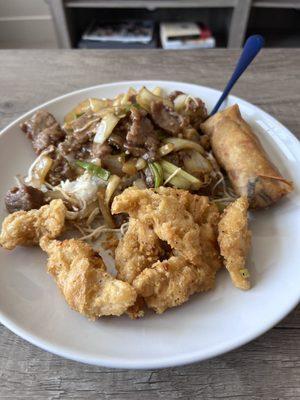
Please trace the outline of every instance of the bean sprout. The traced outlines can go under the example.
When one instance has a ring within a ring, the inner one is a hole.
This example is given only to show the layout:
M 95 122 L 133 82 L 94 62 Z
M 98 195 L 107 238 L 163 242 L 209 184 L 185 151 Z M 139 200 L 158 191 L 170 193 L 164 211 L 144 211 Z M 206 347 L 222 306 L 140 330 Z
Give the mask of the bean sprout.
M 93 222 L 95 218 L 99 213 L 99 208 L 97 207 L 95 207 L 93 211 L 92 211 L 87 219 L 87 225 L 90 226 L 92 222 Z

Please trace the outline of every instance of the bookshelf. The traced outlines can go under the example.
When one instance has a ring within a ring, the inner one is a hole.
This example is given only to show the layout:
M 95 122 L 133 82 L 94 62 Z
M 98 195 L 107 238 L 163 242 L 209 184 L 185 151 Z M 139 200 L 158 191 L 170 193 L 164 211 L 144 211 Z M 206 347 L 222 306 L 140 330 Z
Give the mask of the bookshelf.
M 242 46 L 248 27 L 250 14 L 253 9 L 281 9 L 300 9 L 300 0 L 148 0 L 46 0 L 50 7 L 56 31 L 58 41 L 60 48 L 75 48 L 80 36 L 93 16 L 104 20 L 108 18 L 127 19 L 132 17 L 146 19 L 152 19 L 158 22 L 168 17 L 168 20 L 178 20 L 179 17 L 186 20 L 190 19 L 193 20 L 207 18 L 210 26 L 216 34 L 218 47 L 238 48 Z M 214 15 L 214 18 L 209 18 L 209 15 Z

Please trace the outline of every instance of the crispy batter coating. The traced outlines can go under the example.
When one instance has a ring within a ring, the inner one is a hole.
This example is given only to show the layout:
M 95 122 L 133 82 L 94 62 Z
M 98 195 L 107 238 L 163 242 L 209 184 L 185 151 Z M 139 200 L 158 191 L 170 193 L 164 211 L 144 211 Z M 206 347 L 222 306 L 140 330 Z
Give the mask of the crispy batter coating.
M 204 122 L 201 126 L 202 131 L 210 137 L 210 141 L 214 155 L 219 163 L 226 171 L 233 187 L 236 193 L 240 196 L 247 196 L 249 200 L 251 208 L 264 208 L 269 206 L 288 194 L 293 190 L 293 184 L 282 177 L 278 170 L 270 161 L 258 138 L 253 131 L 250 125 L 243 119 L 238 105 L 236 104 L 228 108 L 215 114 Z
M 247 212 L 248 208 L 248 201 L 246 197 L 241 197 L 227 207 L 221 217 L 219 224 L 219 232 L 218 241 L 220 246 L 221 254 L 224 258 L 226 267 L 230 274 L 231 279 L 235 286 L 245 290 L 250 288 L 250 282 L 247 269 L 245 267 L 246 257 L 250 247 L 251 241 L 251 234 L 248 228 Z
M 19 245 L 28 246 L 38 244 L 39 240 L 42 236 L 47 236 L 50 238 L 56 238 L 62 233 L 65 223 L 66 208 L 64 205 L 62 200 L 58 199 L 56 200 L 52 200 L 50 204 L 43 206 L 38 210 L 22 211 L 18 211 L 7 216 L 4 220 L 2 225 L 2 229 L 0 237 L 0 243 L 2 247 L 10 250 Z
M 214 285 L 216 270 L 204 263 L 202 265 L 196 266 L 188 262 L 182 257 L 176 257 L 172 256 L 170 259 L 155 263 L 151 268 L 147 268 L 134 280 L 133 285 L 139 295 L 143 296 L 148 307 L 154 309 L 155 312 L 161 314 L 168 308 L 178 306 L 187 301 L 192 294 L 211 289 Z
M 221 266 L 217 237 L 217 228 L 219 220 L 219 213 L 215 205 L 211 205 L 207 197 L 194 195 L 186 191 L 169 188 L 160 188 L 156 190 L 141 190 L 134 188 L 128 188 L 120 195 L 115 198 L 112 207 L 112 213 L 127 212 L 130 216 L 130 228 L 120 243 L 116 251 L 119 276 L 123 279 L 132 282 L 139 296 L 144 298 L 147 305 L 158 313 L 164 312 L 167 308 L 177 306 L 185 302 L 194 293 L 210 289 L 213 286 L 216 272 Z M 167 243 L 168 251 L 164 252 L 165 243 Z
M 135 319 L 144 317 L 145 313 L 146 305 L 144 300 L 143 297 L 139 296 L 138 296 L 134 305 L 128 308 L 128 309 L 126 312 L 126 313 L 131 319 Z
M 120 281 L 106 272 L 106 268 L 100 256 L 87 244 L 80 240 L 76 239 L 65 240 L 61 242 L 56 240 L 50 240 L 46 237 L 43 237 L 40 242 L 41 248 L 48 253 L 49 257 L 48 262 L 48 272 L 52 275 L 70 307 L 91 319 L 95 319 L 102 316 L 113 315 L 119 316 L 135 303 L 137 295 L 135 290 L 128 283 Z
M 207 197 L 201 196 L 193 195 L 183 190 L 177 190 L 170 188 L 161 188 L 156 191 L 150 189 L 146 190 L 142 190 L 135 188 L 127 188 L 123 193 L 115 198 L 112 205 L 112 214 L 124 212 L 128 213 L 132 217 L 151 227 L 152 225 L 155 233 L 161 240 L 166 241 L 171 248 L 191 263 L 197 265 L 200 259 L 204 257 L 207 261 L 214 262 L 220 266 L 216 237 L 218 217 L 218 210 L 214 205 L 210 205 Z
M 175 197 L 179 202 L 181 207 L 184 207 L 193 217 L 195 223 L 199 225 L 200 229 L 201 255 L 201 261 L 204 261 L 214 269 L 217 269 L 221 267 L 221 260 L 219 254 L 219 250 L 217 242 L 218 226 L 220 215 L 218 209 L 215 204 L 209 202 L 208 197 L 196 195 L 184 190 L 173 189 L 173 188 L 160 187 L 157 191 L 161 195 Z M 197 258 L 196 264 L 198 265 L 199 259 Z
M 127 232 L 119 242 L 115 252 L 115 258 L 116 268 L 118 272 L 117 278 L 131 284 L 137 275 L 144 269 L 153 265 L 163 255 L 164 251 L 160 240 L 154 232 L 152 228 L 136 219 L 130 218 L 129 225 Z M 126 313 L 133 319 L 143 317 L 145 305 L 143 298 L 139 297 L 133 307 L 132 305 Z
M 118 272 L 117 278 L 127 282 L 132 283 L 136 276 L 144 269 L 151 266 L 160 259 L 164 252 L 160 240 L 153 230 L 152 227 L 133 218 L 130 218 L 129 225 L 127 232 L 120 241 L 116 250 L 115 255 L 116 268 Z

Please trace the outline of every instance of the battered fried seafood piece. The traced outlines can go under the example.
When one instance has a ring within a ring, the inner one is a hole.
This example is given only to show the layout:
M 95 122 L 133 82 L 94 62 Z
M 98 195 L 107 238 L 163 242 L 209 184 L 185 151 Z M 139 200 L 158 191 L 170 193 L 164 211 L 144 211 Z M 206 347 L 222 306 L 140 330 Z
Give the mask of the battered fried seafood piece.
M 220 246 L 221 254 L 224 258 L 226 267 L 230 274 L 231 279 L 234 285 L 238 288 L 246 290 L 250 288 L 249 274 L 248 269 L 245 268 L 245 260 L 251 244 L 251 234 L 248 228 L 247 214 L 248 206 L 247 198 L 241 197 L 227 207 L 221 217 L 219 224 L 219 232 L 218 241 Z
M 133 218 L 137 219 L 143 223 L 153 227 L 154 232 L 162 241 L 166 241 L 170 247 L 188 261 L 196 265 L 199 263 L 199 259 L 213 259 L 219 266 L 219 260 L 216 241 L 216 228 L 218 220 L 218 213 L 217 209 L 214 205 L 210 205 L 207 197 L 194 195 L 190 194 L 186 191 L 169 188 L 161 188 L 156 191 L 150 189 L 142 190 L 133 187 L 127 189 L 120 195 L 115 198 L 112 205 L 112 213 L 114 214 L 123 212 L 127 213 Z
M 183 207 L 192 217 L 195 223 L 200 227 L 201 259 L 206 263 L 216 270 L 221 267 L 221 260 L 219 254 L 219 250 L 217 242 L 218 226 L 220 215 L 218 209 L 214 203 L 210 203 L 208 197 L 192 194 L 188 191 L 164 187 L 160 187 L 157 191 L 158 195 L 168 196 L 175 199 L 179 202 L 181 210 Z M 199 262 L 199 257 L 196 262 L 197 266 Z
M 131 284 L 137 275 L 146 268 L 152 266 L 164 253 L 161 241 L 156 235 L 151 227 L 133 218 L 130 218 L 129 225 L 127 232 L 119 242 L 115 252 L 115 258 L 116 268 L 118 272 L 117 278 Z M 144 316 L 145 303 L 142 297 L 138 297 L 136 303 L 127 310 L 127 314 L 133 319 L 140 318 Z
M 182 257 L 176 257 L 172 256 L 169 260 L 159 261 L 150 268 L 147 268 L 134 280 L 133 285 L 139 295 L 143 297 L 148 307 L 153 309 L 156 313 L 161 314 L 168 308 L 178 306 L 187 301 L 192 294 L 211 289 L 214 285 L 216 270 L 204 263 L 200 265 L 196 266 L 188 262 Z
M 37 210 L 34 209 L 29 211 L 18 211 L 11 214 L 5 218 L 2 224 L 2 229 L 0 237 L 0 245 L 6 249 L 10 250 L 19 245 L 26 246 L 38 244 L 41 237 L 46 235 L 50 238 L 56 238 L 61 234 L 64 228 L 65 222 L 66 208 L 62 200 L 58 199 L 59 200 L 52 200 L 50 204 L 43 206 Z
M 142 190 L 135 188 L 129 188 L 113 200 L 112 213 L 125 212 L 129 213 L 131 228 L 120 243 L 116 253 L 118 257 L 117 265 L 122 274 L 122 279 L 130 279 L 139 296 L 144 298 L 147 305 L 158 313 L 164 312 L 167 308 L 177 306 L 187 301 L 190 296 L 194 293 L 210 289 L 213 285 L 216 272 L 221 267 L 221 263 L 217 241 L 217 228 L 219 220 L 219 213 L 215 205 L 210 204 L 207 197 L 193 195 L 187 191 L 168 188 L 160 188 L 156 190 Z M 126 261 L 122 266 L 122 259 Z
M 127 282 L 132 283 L 136 276 L 144 269 L 151 266 L 160 259 L 164 252 L 160 240 L 151 227 L 146 224 L 139 221 L 136 219 L 130 218 L 128 230 L 120 241 L 115 252 L 115 258 L 116 268 L 118 272 L 117 278 Z
M 132 319 L 136 319 L 144 317 L 145 313 L 146 306 L 143 297 L 139 296 L 138 296 L 136 300 L 135 304 L 127 309 L 126 314 Z
M 264 208 L 274 203 L 293 190 L 293 184 L 282 177 L 277 169 L 269 160 L 261 144 L 249 125 L 244 120 L 241 115 L 238 105 L 235 105 L 221 112 L 217 113 L 204 122 L 201 126 L 202 131 L 209 135 L 213 152 L 218 162 L 226 171 L 233 187 L 236 193 L 241 196 L 248 196 L 251 208 Z
M 40 247 L 49 254 L 48 265 L 48 271 L 54 278 L 58 286 L 70 307 L 75 310 L 93 320 L 102 316 L 114 315 L 119 316 L 135 303 L 137 295 L 134 289 L 127 283 L 116 279 L 106 272 L 106 268 L 100 256 L 87 244 L 80 240 L 75 239 L 65 240 L 61 242 L 56 240 L 50 240 L 46 237 L 43 237 L 40 242 Z

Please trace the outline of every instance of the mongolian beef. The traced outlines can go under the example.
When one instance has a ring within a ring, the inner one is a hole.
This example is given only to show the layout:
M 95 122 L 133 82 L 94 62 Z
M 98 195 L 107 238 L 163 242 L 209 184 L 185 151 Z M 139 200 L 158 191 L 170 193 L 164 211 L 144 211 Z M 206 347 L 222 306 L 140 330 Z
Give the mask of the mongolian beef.
M 132 88 L 112 99 L 87 98 L 67 114 L 62 125 L 46 110 L 37 111 L 30 119 L 22 123 L 20 128 L 31 142 L 37 157 L 25 176 L 16 176 L 17 184 L 6 193 L 5 202 L 9 216 L 3 221 L 0 243 L 7 250 L 19 245 L 39 245 L 49 254 L 48 270 L 53 276 L 70 307 L 93 319 L 106 315 L 119 315 L 126 313 L 133 318 L 142 317 L 146 306 L 159 313 L 185 302 L 194 293 L 211 289 L 214 285 L 216 272 L 224 265 L 228 270 L 234 285 L 244 290 L 250 287 L 249 272 L 245 265 L 251 238 L 247 221 L 247 208 L 262 208 L 270 205 L 292 191 L 292 183 L 284 179 L 271 163 L 251 128 L 243 119 L 236 105 L 209 118 L 205 105 L 200 99 L 178 91 L 166 95 L 160 87 L 150 90 L 144 87 L 138 91 Z M 104 244 L 111 249 L 115 257 L 117 273 L 116 279 L 108 273 L 99 253 Z M 61 241 L 53 240 L 66 231 L 76 232 L 81 237 Z M 113 234 L 117 234 L 120 240 L 109 238 Z

